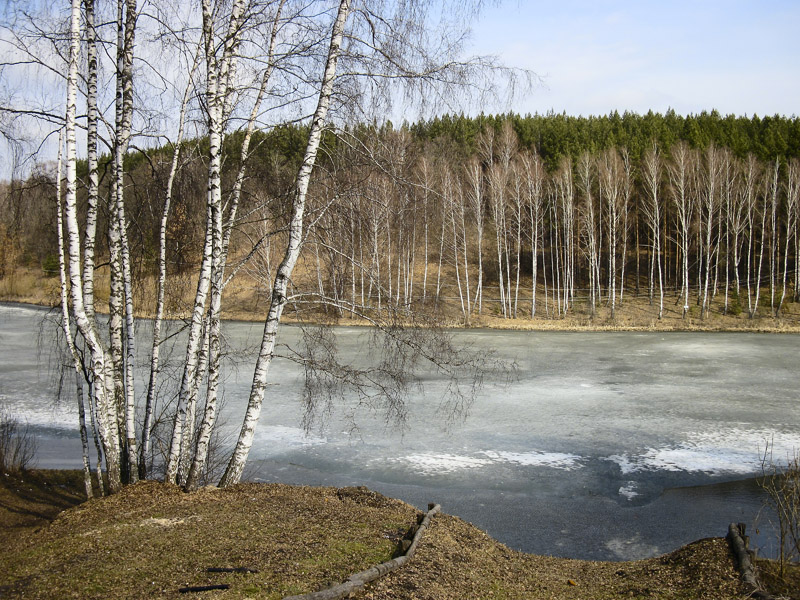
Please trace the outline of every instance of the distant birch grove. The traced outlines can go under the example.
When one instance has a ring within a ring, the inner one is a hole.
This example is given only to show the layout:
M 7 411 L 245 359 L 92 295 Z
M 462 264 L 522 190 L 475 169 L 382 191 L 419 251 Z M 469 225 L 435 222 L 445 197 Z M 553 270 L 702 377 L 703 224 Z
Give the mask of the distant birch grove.
M 563 158 L 548 172 L 539 153 L 521 146 L 508 120 L 497 130 L 489 126 L 478 134 L 473 154 L 458 157 L 446 145 L 422 144 L 405 130 L 370 131 L 382 167 L 352 172 L 341 188 L 331 181 L 329 193 L 346 193 L 356 205 L 312 231 L 315 258 L 309 269 L 315 270 L 319 296 L 337 306 L 344 300 L 365 310 L 380 310 L 387 303 L 410 310 L 447 307 L 449 316 L 467 324 L 476 316 L 491 315 L 506 319 L 560 318 L 572 312 L 594 316 L 600 307 L 607 307 L 611 318 L 629 296 L 646 292 L 654 319 L 662 318 L 667 300 L 680 305 L 684 318 L 706 319 L 711 313 L 779 316 L 786 301 L 796 301 L 799 256 L 797 179 L 800 162 L 794 157 L 760 161 L 752 155 L 741 157 L 712 143 L 702 150 L 681 141 L 663 149 L 652 143 L 635 159 L 625 146 Z

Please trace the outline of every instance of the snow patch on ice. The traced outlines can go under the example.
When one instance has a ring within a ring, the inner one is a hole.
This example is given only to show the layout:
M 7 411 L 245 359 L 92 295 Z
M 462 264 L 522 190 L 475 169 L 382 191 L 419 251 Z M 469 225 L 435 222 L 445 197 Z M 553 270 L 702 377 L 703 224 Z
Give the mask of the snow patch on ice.
M 581 467 L 580 461 L 582 457 L 577 455 L 565 453 L 534 451 L 521 453 L 502 451 L 486 451 L 481 453 L 495 461 L 511 462 L 524 466 L 534 466 L 547 467 L 566 470 L 573 470 Z
M 425 475 L 437 475 L 454 473 L 460 471 L 478 468 L 500 463 L 513 463 L 523 466 L 546 467 L 558 469 L 569 470 L 580 468 L 582 457 L 571 454 L 552 452 L 533 451 L 520 453 L 504 451 L 490 450 L 479 452 L 474 456 L 446 453 L 417 453 L 386 459 L 390 463 L 407 465 L 418 473 Z
M 612 455 L 605 458 L 607 460 L 616 463 L 619 467 L 622 474 L 627 475 L 636 471 L 640 470 L 637 465 L 633 463 L 627 454 L 623 454 L 621 455 Z
M 636 490 L 638 486 L 637 482 L 633 481 L 628 481 L 625 485 L 619 488 L 619 494 L 631 501 L 635 497 L 640 495 Z
M 649 448 L 637 457 L 626 454 L 609 456 L 605 459 L 616 463 L 624 475 L 642 471 L 702 472 L 712 474 L 751 474 L 759 471 L 764 450 L 768 441 L 772 448 L 772 455 L 777 463 L 785 462 L 785 458 L 800 447 L 800 435 L 794 433 L 776 432 L 761 429 L 751 430 L 733 428 L 728 430 L 710 431 L 690 434 L 686 440 L 678 444 L 659 448 Z
M 653 470 L 715 473 L 747 474 L 753 472 L 759 465 L 754 448 L 750 450 L 726 447 L 683 445 L 673 448 L 649 449 L 642 457 L 644 467 Z
M 424 475 L 439 475 L 452 473 L 467 469 L 471 469 L 481 467 L 490 464 L 491 460 L 467 456 L 452 454 L 424 453 L 417 453 L 388 459 L 388 462 L 408 465 L 417 472 Z

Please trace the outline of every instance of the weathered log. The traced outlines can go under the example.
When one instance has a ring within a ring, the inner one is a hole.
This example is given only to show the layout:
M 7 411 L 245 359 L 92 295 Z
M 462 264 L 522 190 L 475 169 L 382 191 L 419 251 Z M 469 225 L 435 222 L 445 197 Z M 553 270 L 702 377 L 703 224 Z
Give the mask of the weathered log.
M 422 519 L 405 554 L 350 576 L 347 581 L 329 588 L 305 594 L 286 597 L 282 600 L 338 600 L 361 588 L 366 584 L 402 566 L 413 557 L 419 542 L 432 517 L 440 511 L 440 504 L 429 504 L 429 509 Z
M 748 540 L 745 534 L 745 524 L 741 523 L 730 523 L 727 538 L 736 562 L 736 566 L 740 573 L 744 583 L 751 588 L 750 593 L 750 597 L 762 600 L 775 600 L 774 596 L 764 591 L 757 577 L 748 547 Z

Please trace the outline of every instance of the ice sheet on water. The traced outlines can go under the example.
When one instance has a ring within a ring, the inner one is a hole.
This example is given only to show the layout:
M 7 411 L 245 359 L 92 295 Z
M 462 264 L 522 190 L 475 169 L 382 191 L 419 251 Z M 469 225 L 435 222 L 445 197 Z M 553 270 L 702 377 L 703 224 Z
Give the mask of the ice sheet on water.
M 709 431 L 689 434 L 686 440 L 674 445 L 657 448 L 649 448 L 638 455 L 623 454 L 606 457 L 617 464 L 624 475 L 642 471 L 702 472 L 712 474 L 750 474 L 759 472 L 764 451 L 768 443 L 772 448 L 773 459 L 778 463 L 785 462 L 787 456 L 800 448 L 800 434 L 756 429 L 731 428 L 733 429 Z
M 307 433 L 304 429 L 284 426 L 263 426 L 257 430 L 258 445 L 260 446 L 265 443 L 266 447 L 273 447 L 280 450 L 323 444 L 327 442 L 327 438 Z

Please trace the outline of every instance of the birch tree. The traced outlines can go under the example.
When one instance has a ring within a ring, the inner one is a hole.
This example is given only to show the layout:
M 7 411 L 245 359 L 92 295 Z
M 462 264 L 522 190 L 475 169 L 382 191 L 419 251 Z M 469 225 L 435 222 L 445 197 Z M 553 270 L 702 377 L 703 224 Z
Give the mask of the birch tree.
M 748 314 L 752 320 L 755 316 L 759 304 L 761 271 L 763 252 L 765 209 L 761 210 L 762 219 L 761 226 L 758 228 L 758 215 L 759 211 L 758 200 L 760 195 L 759 191 L 762 175 L 762 169 L 756 158 L 752 155 L 747 156 L 742 174 L 742 199 L 746 217 L 747 239 L 747 280 Z M 756 243 L 757 232 L 761 233 L 761 240 L 760 247 L 762 251 L 758 259 L 758 266 L 754 266 L 755 255 L 757 250 Z M 756 287 L 753 293 L 752 287 Z
M 112 369 L 109 357 L 93 321 L 87 314 L 83 298 L 82 281 L 80 234 L 77 215 L 77 200 L 76 109 L 78 82 L 78 69 L 81 33 L 80 22 L 80 0 L 72 0 L 70 19 L 70 36 L 66 98 L 65 134 L 66 140 L 66 166 L 65 220 L 67 235 L 67 259 L 69 271 L 72 311 L 78 328 L 90 351 L 89 365 L 93 378 L 92 385 L 93 401 L 97 409 L 98 428 L 103 445 L 109 489 L 113 492 L 119 490 L 122 484 L 120 468 L 120 455 L 118 411 L 113 394 Z
M 270 270 L 279 247 L 283 257 L 269 286 L 271 298 L 242 429 L 222 481 L 225 485 L 239 481 L 263 398 L 279 324 L 287 302 L 303 301 L 291 278 L 310 231 L 335 223 L 331 206 L 337 215 L 356 212 L 357 203 L 339 211 L 340 196 L 316 194 L 312 180 L 325 131 L 356 116 L 381 113 L 397 98 L 416 96 L 421 106 L 450 95 L 455 88 L 467 94 L 487 90 L 492 61 L 480 58 L 460 61 L 461 36 L 426 28 L 424 20 L 431 13 L 428 2 L 294 2 L 293 0 L 201 0 L 199 7 L 150 2 L 144 10 L 133 0 L 70 2 L 69 44 L 51 38 L 53 64 L 65 64 L 64 74 L 43 59 L 40 64 L 63 78 L 67 109 L 41 115 L 60 127 L 64 123 L 66 180 L 63 206 L 64 288 L 67 290 L 75 339 L 86 345 L 83 366 L 111 490 L 150 474 L 167 289 L 170 219 L 179 194 L 175 191 L 191 123 L 200 136 L 208 135 L 203 250 L 196 257 L 180 257 L 195 267 L 195 287 L 164 478 L 193 488 L 205 476 L 209 438 L 215 427 L 216 397 L 220 388 L 220 322 L 224 287 L 234 273 L 228 273 L 228 255 L 239 250 L 239 200 L 251 192 L 246 189 L 251 146 L 258 128 L 265 131 L 287 122 L 304 122 L 305 150 L 288 197 L 263 199 L 289 211 L 274 210 L 272 240 L 265 243 Z M 402 222 L 417 211 L 408 188 L 398 185 L 403 169 L 386 170 L 383 185 L 388 198 L 383 216 L 390 222 L 373 236 L 376 249 L 379 240 L 388 250 L 381 257 L 375 250 L 377 277 L 363 266 L 365 227 L 351 227 L 346 255 L 332 252 L 330 243 L 315 248 L 320 251 L 319 301 L 358 312 L 364 303 L 365 277 L 391 312 L 412 305 L 418 236 L 416 226 Z M 138 322 L 135 319 L 136 234 L 129 213 L 134 179 L 127 172 L 132 150 L 153 161 L 147 146 L 154 143 L 135 129 L 148 119 L 148 104 L 176 91 L 170 114 L 152 128 L 176 125 L 169 158 L 150 167 L 167 171 L 163 192 L 150 207 L 157 232 L 154 334 L 150 353 L 150 376 L 137 415 L 137 388 L 134 376 Z M 479 281 L 475 285 L 470 263 L 473 248 L 470 236 L 474 221 L 483 227 L 483 190 L 471 205 L 465 204 L 464 188 L 453 174 L 450 222 L 456 275 L 463 276 L 465 315 L 483 300 L 482 246 L 478 243 Z M 522 193 L 503 244 L 504 310 L 517 309 L 523 224 Z M 87 210 L 79 215 L 77 136 L 80 91 L 86 96 Z M 157 46 L 168 41 L 181 49 L 181 60 L 164 68 Z M 393 325 L 383 330 L 410 348 L 419 341 Z M 149 70 L 166 93 L 152 94 L 137 69 Z M 96 301 L 108 293 L 109 324 L 100 326 Z M 100 291 L 94 275 L 99 266 L 109 265 L 110 286 Z M 106 180 L 100 180 L 100 144 L 105 142 L 110 158 Z M 226 137 L 238 127 L 242 144 L 228 155 Z M 350 267 L 350 307 L 344 300 L 344 263 Z M 244 248 L 245 261 L 258 253 L 267 225 L 252 248 Z M 442 22 L 457 29 L 464 21 L 442 12 Z M 356 306 L 356 272 L 361 273 L 361 306 Z M 108 248 L 96 239 L 102 225 L 107 227 Z M 510 143 L 502 161 L 507 169 L 514 152 Z M 435 352 L 422 352 L 429 360 L 448 362 Z M 235 164 L 228 179 L 222 164 Z M 434 200 L 421 212 L 434 213 Z M 510 140 L 515 135 L 509 125 L 504 134 Z M 85 40 L 85 62 L 81 58 L 81 40 Z
M 472 158 L 466 165 L 464 169 L 465 185 L 467 189 L 466 196 L 476 228 L 476 237 L 478 269 L 475 296 L 473 303 L 473 308 L 477 306 L 478 315 L 482 314 L 483 296 L 483 238 L 485 225 L 484 212 L 484 185 L 482 169 L 480 163 L 476 158 Z M 427 246 L 427 217 L 425 226 L 426 236 L 426 248 Z
M 769 230 L 770 232 L 769 254 L 770 272 L 770 307 L 773 313 L 773 316 L 777 316 L 777 311 L 775 303 L 777 259 L 779 240 L 779 235 L 777 218 L 780 200 L 780 160 L 776 157 L 769 180 L 768 189 L 770 224 Z
M 425 14 L 425 6 L 414 4 L 407 7 L 396 7 L 390 4 L 353 4 L 348 0 L 340 0 L 331 14 L 324 61 L 320 65 L 322 75 L 318 82 L 315 110 L 310 122 L 303 159 L 296 175 L 292 193 L 285 248 L 272 285 L 272 292 L 258 357 L 256 361 L 248 403 L 238 438 L 219 485 L 226 486 L 239 481 L 252 444 L 255 430 L 263 406 L 268 372 L 271 365 L 280 322 L 285 307 L 291 299 L 290 281 L 305 241 L 305 220 L 309 189 L 324 130 L 328 124 L 330 108 L 339 97 L 336 91 L 346 91 L 363 81 L 367 100 L 374 105 L 392 96 L 381 96 L 380 82 L 396 80 L 408 85 L 407 89 L 418 93 L 426 89 L 433 93 L 441 86 L 460 85 L 475 65 L 456 61 L 431 64 L 431 47 L 407 43 L 412 39 L 432 41 L 420 23 Z M 393 348 L 415 348 L 428 360 L 437 360 L 421 348 L 410 343 L 419 333 L 404 334 L 402 329 L 379 327 L 380 332 L 390 334 Z M 391 400 L 389 406 L 402 412 L 401 405 Z
M 582 192 L 581 221 L 581 230 L 585 243 L 585 250 L 588 260 L 589 277 L 588 279 L 591 317 L 595 316 L 600 286 L 600 251 L 597 232 L 597 216 L 598 208 L 594 199 L 593 188 L 594 175 L 593 162 L 588 152 L 584 152 L 578 159 L 578 184 Z
M 538 277 L 538 254 L 540 243 L 540 231 L 543 226 L 542 220 L 544 211 L 545 193 L 545 176 L 544 167 L 538 154 L 523 152 L 521 158 L 522 166 L 527 184 L 527 195 L 526 199 L 530 226 L 528 230 L 531 253 L 531 271 L 532 275 L 531 292 L 532 299 L 530 316 L 534 319 L 536 312 L 536 297 Z
M 661 319 L 663 315 L 663 304 L 664 296 L 661 251 L 661 238 L 662 216 L 660 193 L 661 186 L 662 164 L 660 153 L 657 147 L 653 145 L 644 154 L 642 164 L 642 176 L 645 184 L 646 196 L 642 207 L 650 231 L 651 241 L 651 275 L 655 267 L 657 273 L 659 294 L 659 303 L 658 318 Z M 652 297 L 652 283 L 651 285 L 651 299 Z
M 683 300 L 682 318 L 686 319 L 689 309 L 689 299 L 690 287 L 689 270 L 690 256 L 689 252 L 690 238 L 690 230 L 693 218 L 694 208 L 694 196 L 691 184 L 693 180 L 693 166 L 695 162 L 692 157 L 693 152 L 685 142 L 680 142 L 672 148 L 670 161 L 668 165 L 668 173 L 670 185 L 670 195 L 676 216 L 677 226 L 677 236 L 680 249 L 681 281 L 681 289 L 680 294 Z
M 246 6 L 243 0 L 233 2 L 229 14 L 219 14 L 212 6 L 210 0 L 202 2 L 202 36 L 206 68 L 207 125 L 209 136 L 208 178 L 206 228 L 205 242 L 198 280 L 182 378 L 166 467 L 166 480 L 176 482 L 182 453 L 185 446 L 189 428 L 194 428 L 194 423 L 189 423 L 186 418 L 191 398 L 196 397 L 197 385 L 197 372 L 203 335 L 203 324 L 207 298 L 211 281 L 212 263 L 218 264 L 221 254 L 222 235 L 221 160 L 224 111 L 230 93 L 228 75 L 235 68 L 236 52 L 239 46 Z M 219 31 L 218 20 L 223 20 L 227 16 L 222 35 Z M 218 36 L 222 36 L 222 43 L 218 42 Z
M 734 297 L 737 302 L 741 301 L 741 291 L 740 270 L 742 255 L 742 245 L 744 237 L 745 223 L 745 197 L 742 176 L 743 166 L 741 160 L 733 159 L 731 168 L 730 179 L 727 185 L 726 196 L 727 207 L 726 212 L 727 223 L 726 234 L 730 246 L 729 255 L 732 251 L 732 265 L 734 281 Z
M 631 157 L 627 148 L 624 147 L 620 149 L 620 155 L 622 163 L 621 184 L 621 201 L 619 207 L 621 214 L 621 231 L 620 233 L 622 241 L 619 300 L 621 305 L 623 301 L 627 260 L 629 228 L 629 215 L 631 208 L 631 203 L 634 192 L 634 169 Z
M 719 206 L 719 192 L 721 172 L 721 159 L 719 149 L 712 145 L 706 150 L 704 165 L 702 172 L 702 187 L 700 191 L 701 225 L 701 235 L 703 242 L 702 250 L 701 271 L 703 273 L 701 293 L 701 317 L 707 317 L 710 309 L 710 293 L 709 286 L 714 255 L 718 250 L 718 242 L 714 244 L 714 228 Z
M 609 295 L 611 310 L 611 318 L 614 319 L 616 315 L 617 285 L 617 262 L 618 246 L 621 233 L 620 229 L 624 229 L 623 220 L 626 212 L 624 191 L 625 181 L 624 166 L 616 149 L 609 149 L 601 155 L 599 163 L 599 178 L 600 188 L 605 198 L 605 213 L 607 225 L 608 263 L 610 286 Z
M 781 296 L 776 309 L 776 316 L 779 316 L 782 307 L 787 293 L 787 275 L 789 268 L 789 259 L 792 242 L 796 245 L 798 214 L 798 208 L 800 204 L 800 179 L 800 161 L 792 159 L 788 162 L 785 189 L 785 198 L 786 231 L 784 243 Z

